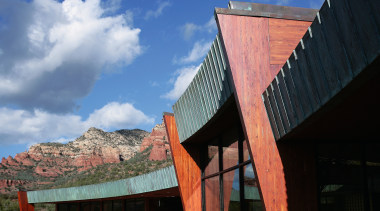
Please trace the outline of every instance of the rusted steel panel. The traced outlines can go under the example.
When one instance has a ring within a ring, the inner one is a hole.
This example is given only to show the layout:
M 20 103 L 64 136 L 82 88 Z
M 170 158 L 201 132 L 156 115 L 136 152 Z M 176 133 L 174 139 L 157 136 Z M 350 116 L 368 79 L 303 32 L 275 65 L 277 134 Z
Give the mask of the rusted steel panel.
M 215 11 L 216 14 L 235 15 L 256 17 L 260 17 L 275 18 L 284 19 L 305 21 L 309 21 L 313 20 L 316 14 L 317 10 L 311 9 L 292 7 L 274 5 L 243 2 L 229 1 L 229 9 L 220 8 L 216 8 Z

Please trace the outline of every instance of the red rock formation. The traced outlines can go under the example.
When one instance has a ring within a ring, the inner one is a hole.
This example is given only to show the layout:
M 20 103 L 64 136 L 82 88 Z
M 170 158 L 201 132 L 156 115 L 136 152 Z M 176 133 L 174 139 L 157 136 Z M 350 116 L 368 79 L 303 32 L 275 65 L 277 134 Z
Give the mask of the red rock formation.
M 163 160 L 167 159 L 167 156 L 171 154 L 170 149 L 170 147 L 168 143 L 167 138 L 166 128 L 164 123 L 156 125 L 153 129 L 149 137 L 144 138 L 140 147 L 140 152 L 144 151 L 147 148 L 152 145 L 153 145 L 152 150 L 149 157 L 150 160 Z

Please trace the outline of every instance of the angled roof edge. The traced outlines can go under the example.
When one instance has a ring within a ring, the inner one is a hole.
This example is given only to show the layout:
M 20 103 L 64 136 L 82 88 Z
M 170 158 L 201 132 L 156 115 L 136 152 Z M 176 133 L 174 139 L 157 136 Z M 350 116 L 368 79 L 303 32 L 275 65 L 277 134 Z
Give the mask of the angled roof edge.
M 53 189 L 33 191 L 27 191 L 28 203 L 46 203 L 53 202 L 76 201 L 93 199 L 108 198 L 115 197 L 132 195 L 156 191 L 176 187 L 178 186 L 174 166 L 174 165 L 152 172 L 134 177 L 110 182 L 76 187 Z
M 266 4 L 251 3 L 247 2 L 229 1 L 229 8 L 215 8 L 215 14 L 237 15 L 241 16 L 262 17 L 274 18 L 283 19 L 305 21 L 313 21 L 318 11 L 317 9 L 313 9 L 294 7 L 282 6 Z

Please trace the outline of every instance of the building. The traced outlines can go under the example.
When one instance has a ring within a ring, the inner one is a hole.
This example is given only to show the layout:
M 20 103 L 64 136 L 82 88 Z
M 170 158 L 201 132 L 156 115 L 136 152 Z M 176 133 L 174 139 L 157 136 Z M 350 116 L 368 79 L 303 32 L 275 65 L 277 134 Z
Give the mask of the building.
M 174 114 L 164 113 L 164 120 L 166 125 L 174 163 L 172 175 L 176 175 L 178 186 L 172 185 L 180 196 L 184 210 L 380 210 L 380 146 L 377 134 L 379 114 L 379 99 L 380 37 L 380 0 L 327 0 L 319 11 L 315 10 L 230 1 L 228 9 L 215 8 L 215 17 L 218 28 L 218 34 L 197 74 L 185 92 L 173 106 Z M 42 191 L 23 193 L 29 200 L 33 194 L 43 196 Z M 143 193 L 154 193 L 157 188 Z M 104 201 L 111 196 L 102 195 Z M 94 196 L 83 200 L 95 200 Z M 57 203 L 58 197 L 50 202 Z M 38 201 L 28 201 L 29 205 Z M 66 202 L 79 199 L 66 199 Z M 84 187 L 77 187 L 83 192 Z

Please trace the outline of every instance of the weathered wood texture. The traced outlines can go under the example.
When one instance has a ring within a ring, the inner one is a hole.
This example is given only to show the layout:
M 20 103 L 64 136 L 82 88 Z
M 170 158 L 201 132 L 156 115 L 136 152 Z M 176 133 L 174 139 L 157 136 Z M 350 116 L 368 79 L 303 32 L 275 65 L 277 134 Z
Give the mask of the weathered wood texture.
M 168 136 L 168 140 L 170 144 L 172 155 L 173 160 L 180 192 L 183 207 L 185 211 L 201 210 L 201 172 L 199 167 L 196 162 L 199 161 L 199 150 L 195 150 L 191 151 L 191 156 L 189 153 L 180 142 L 178 134 L 174 116 L 168 115 L 164 115 L 164 120 Z
M 273 79 L 277 73 L 274 69 L 277 66 L 271 66 L 270 55 L 270 29 L 269 18 L 264 18 L 246 17 L 230 15 L 217 14 L 217 21 L 224 45 L 230 68 L 234 87 L 234 93 L 245 136 L 249 143 L 262 195 L 266 210 L 316 210 L 317 208 L 315 201 L 317 197 L 314 189 L 300 187 L 308 183 L 307 187 L 312 187 L 313 183 L 307 180 L 311 177 L 304 178 L 296 177 L 303 181 L 298 183 L 297 181 L 287 175 L 288 171 L 296 169 L 300 169 L 301 164 L 298 163 L 293 166 L 287 166 L 297 159 L 302 159 L 304 154 L 293 157 L 286 153 L 292 151 L 284 149 L 285 154 L 280 154 L 279 150 L 273 135 L 268 117 L 266 113 L 261 94 Z M 282 159 L 288 159 L 284 165 Z M 298 201 L 293 199 L 303 199 Z M 279 21 L 277 24 L 282 25 Z
M 223 15 L 217 14 L 219 29 L 222 36 L 232 75 L 235 91 L 235 97 L 246 139 L 249 143 L 256 168 L 257 174 L 261 189 L 266 210 L 287 210 L 286 191 L 282 163 L 276 146 L 260 95 L 274 76 L 270 71 L 269 34 L 269 29 L 268 18 L 259 18 L 228 15 Z
M 276 64 L 283 65 L 289 57 L 292 52 L 295 48 L 311 23 L 310 21 L 302 21 L 288 20 L 269 18 L 269 28 L 270 50 L 270 64 Z
M 357 76 L 380 55 L 380 50 L 379 1 L 371 0 L 360 1 L 356 0 L 336 0 L 324 3 L 317 16 L 283 67 L 281 71 L 263 93 L 264 102 L 277 140 L 288 134 L 322 108 L 328 102 L 356 78 L 363 78 Z
M 28 203 L 27 192 L 23 191 L 18 191 L 18 199 L 20 210 L 21 211 L 34 211 L 34 207 L 33 204 L 30 204 Z

